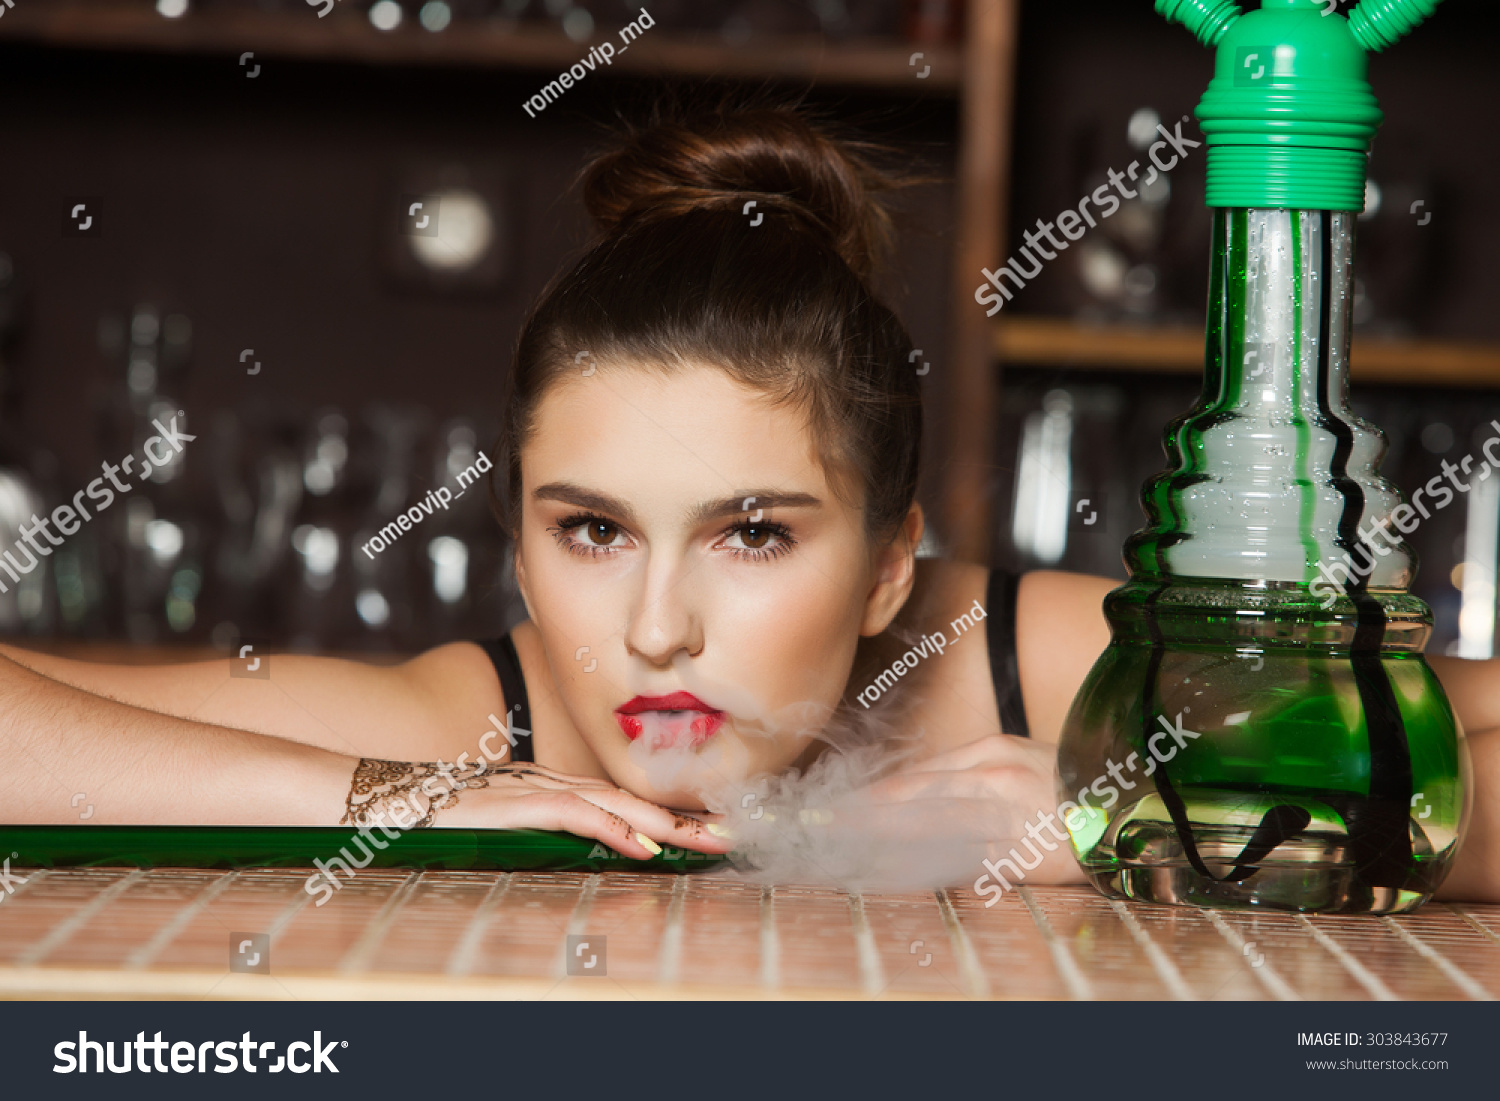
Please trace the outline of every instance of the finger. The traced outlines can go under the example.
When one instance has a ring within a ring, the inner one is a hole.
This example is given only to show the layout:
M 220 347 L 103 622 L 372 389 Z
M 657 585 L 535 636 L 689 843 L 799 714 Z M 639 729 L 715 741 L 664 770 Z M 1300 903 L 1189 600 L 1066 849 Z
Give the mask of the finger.
M 720 854 L 729 852 L 733 847 L 733 839 L 717 836 L 708 830 L 704 821 L 694 815 L 672 811 L 618 788 L 580 791 L 578 796 L 626 819 L 637 829 L 659 843 L 688 848 L 707 853 Z
M 529 828 L 564 831 L 603 842 L 623 855 L 634 859 L 645 860 L 657 854 L 639 839 L 637 827 L 620 815 L 597 805 L 574 793 L 562 792 L 547 792 L 527 795 L 507 800 L 499 809 L 502 828 Z
M 608 813 L 617 815 L 629 824 L 632 834 L 639 832 L 651 842 L 643 847 L 650 853 L 652 844 L 662 843 L 690 848 L 706 853 L 723 854 L 733 849 L 732 841 L 709 830 L 706 823 L 695 815 L 672 811 L 626 792 L 613 785 L 583 777 L 571 777 L 532 765 L 507 767 L 500 776 L 488 775 L 486 787 L 504 793 L 510 800 L 526 800 L 543 795 L 577 796 Z M 503 821 L 487 820 L 486 825 L 517 829 L 536 825 L 532 821 L 516 819 L 515 813 L 502 805 L 498 812 Z M 470 817 L 461 808 L 458 818 Z M 554 781 L 575 781 L 579 783 L 558 783 Z

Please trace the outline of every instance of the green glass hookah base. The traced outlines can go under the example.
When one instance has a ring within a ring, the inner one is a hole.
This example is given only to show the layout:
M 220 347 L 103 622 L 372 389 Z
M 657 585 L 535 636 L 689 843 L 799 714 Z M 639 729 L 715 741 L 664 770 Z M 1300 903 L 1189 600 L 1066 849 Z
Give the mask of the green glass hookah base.
M 1089 880 L 1107 895 L 1172 904 L 1331 912 L 1396 913 L 1414 909 L 1430 897 L 1450 868 L 1462 830 L 1469 771 L 1449 703 L 1419 655 L 1387 657 L 1381 667 L 1393 686 L 1411 751 L 1412 787 L 1422 808 L 1388 808 L 1386 836 L 1407 833 L 1412 847 L 1398 879 L 1373 884 L 1351 848 L 1355 818 L 1371 813 L 1366 728 L 1355 698 L 1343 661 L 1268 653 L 1263 676 L 1272 681 L 1296 668 L 1307 679 L 1296 690 L 1281 685 L 1250 693 L 1231 682 L 1213 686 L 1212 672 L 1240 673 L 1241 662 L 1178 648 L 1168 654 L 1170 663 L 1202 659 L 1190 677 L 1161 676 L 1157 696 L 1181 683 L 1179 698 L 1160 700 L 1167 712 L 1177 711 L 1199 685 L 1222 692 L 1217 706 L 1204 700 L 1194 713 L 1213 712 L 1212 733 L 1178 748 L 1158 767 L 1171 775 L 1203 856 L 1222 873 L 1236 865 L 1234 854 L 1245 849 L 1267 810 L 1277 806 L 1304 809 L 1308 822 L 1278 847 L 1254 860 L 1255 876 L 1238 881 L 1205 878 L 1189 866 L 1157 783 L 1146 780 L 1109 811 L 1080 812 L 1069 818 L 1076 853 Z M 1141 726 L 1133 689 L 1122 696 L 1106 686 L 1140 683 L 1149 648 L 1115 644 L 1102 658 L 1070 719 L 1076 752 L 1079 732 L 1092 729 L 1099 737 L 1084 769 L 1097 770 L 1100 753 L 1120 759 L 1133 748 L 1145 756 L 1131 733 Z
M 234 869 L 296 867 L 313 868 L 314 858 L 327 862 L 345 848 L 360 851 L 350 843 L 355 831 L 348 827 L 99 825 L 0 825 L 0 853 L 22 867 L 170 867 Z M 555 831 L 436 828 L 406 831 L 386 842 L 387 848 L 375 850 L 369 866 L 448 870 L 697 872 L 726 864 L 726 857 L 671 848 L 646 861 L 629 858 L 592 839 Z

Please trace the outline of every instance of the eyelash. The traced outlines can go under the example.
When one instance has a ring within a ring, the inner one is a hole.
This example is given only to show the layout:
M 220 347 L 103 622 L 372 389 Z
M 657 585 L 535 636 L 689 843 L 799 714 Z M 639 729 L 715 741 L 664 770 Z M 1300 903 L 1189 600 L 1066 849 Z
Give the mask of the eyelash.
M 764 561 L 790 552 L 797 541 L 786 526 L 774 521 L 750 522 L 740 521 L 721 532 L 721 538 L 749 529 L 766 530 L 780 540 L 775 546 L 756 548 L 727 548 L 738 558 L 753 561 Z M 593 558 L 614 553 L 618 549 L 583 543 L 570 537 L 569 533 L 586 524 L 601 523 L 619 527 L 613 522 L 595 513 L 581 512 L 563 518 L 556 526 L 547 528 L 562 546 L 571 553 Z

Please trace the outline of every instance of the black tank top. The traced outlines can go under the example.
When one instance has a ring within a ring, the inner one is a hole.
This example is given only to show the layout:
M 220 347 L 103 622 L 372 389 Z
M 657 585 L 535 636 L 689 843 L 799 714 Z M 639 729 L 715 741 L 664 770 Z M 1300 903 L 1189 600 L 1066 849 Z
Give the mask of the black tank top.
M 529 701 L 519 658 L 511 636 L 507 634 L 499 638 L 478 643 L 489 656 L 497 672 L 508 711 L 505 717 L 508 727 L 517 728 L 516 743 L 511 746 L 510 762 L 534 762 L 534 753 L 529 732 L 533 729 L 529 712 Z
M 990 668 L 1003 732 L 1025 737 L 1030 737 L 1020 684 L 1016 648 L 1016 605 L 1020 575 L 1001 569 L 991 569 L 987 584 L 985 606 L 986 635 Z M 508 633 L 498 639 L 479 642 L 494 664 L 510 714 L 506 717 L 519 735 L 511 750 L 511 762 L 534 762 L 534 754 L 529 733 L 532 729 L 527 691 L 518 656 L 512 639 Z

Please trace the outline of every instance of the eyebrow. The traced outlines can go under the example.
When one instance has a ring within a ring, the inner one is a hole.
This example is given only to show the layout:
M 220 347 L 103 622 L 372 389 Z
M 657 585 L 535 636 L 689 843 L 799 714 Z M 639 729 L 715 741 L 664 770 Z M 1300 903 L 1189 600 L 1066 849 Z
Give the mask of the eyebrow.
M 824 502 L 812 494 L 761 489 L 700 503 L 690 512 L 689 519 L 694 526 L 722 517 L 760 509 L 789 508 L 820 508 Z M 618 498 L 590 490 L 571 482 L 553 482 L 538 487 L 533 494 L 534 500 L 553 500 L 617 517 L 627 523 L 636 526 L 638 521 L 629 505 Z M 744 508 L 748 500 L 751 508 Z

